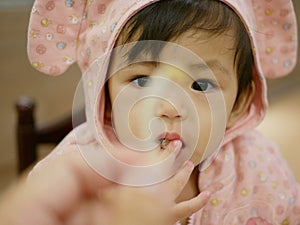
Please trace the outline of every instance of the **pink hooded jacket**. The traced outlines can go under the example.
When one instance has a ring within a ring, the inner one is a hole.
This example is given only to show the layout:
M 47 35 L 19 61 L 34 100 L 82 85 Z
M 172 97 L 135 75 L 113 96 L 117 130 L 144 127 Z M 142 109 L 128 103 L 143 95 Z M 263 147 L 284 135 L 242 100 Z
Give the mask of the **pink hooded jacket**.
M 208 190 L 212 193 L 211 198 L 205 207 L 191 217 L 190 224 L 237 224 L 252 225 L 256 224 L 277 225 L 300 224 L 300 204 L 299 187 L 286 163 L 282 158 L 278 147 L 273 143 L 265 139 L 257 132 L 253 130 L 263 119 L 267 106 L 265 77 L 278 77 L 288 74 L 296 64 L 297 54 L 297 29 L 292 0 L 220 0 L 229 6 L 237 13 L 248 30 L 254 51 L 255 65 L 253 76 L 256 91 L 248 110 L 230 129 L 226 130 L 221 148 L 210 154 L 202 164 L 198 183 L 200 191 Z M 131 16 L 148 5 L 157 2 L 152 0 L 58 0 L 36 0 L 32 11 L 28 35 L 28 54 L 32 65 L 40 71 L 52 75 L 61 75 L 72 63 L 77 62 L 82 70 L 85 95 L 87 122 L 74 129 L 40 165 L 44 164 L 52 157 L 58 157 L 61 152 L 75 150 L 79 145 L 83 155 L 92 148 L 99 143 L 111 143 L 103 133 L 107 133 L 104 118 L 104 102 L 105 98 L 102 89 L 108 64 L 109 54 L 121 29 Z M 111 174 L 103 174 L 109 177 Z

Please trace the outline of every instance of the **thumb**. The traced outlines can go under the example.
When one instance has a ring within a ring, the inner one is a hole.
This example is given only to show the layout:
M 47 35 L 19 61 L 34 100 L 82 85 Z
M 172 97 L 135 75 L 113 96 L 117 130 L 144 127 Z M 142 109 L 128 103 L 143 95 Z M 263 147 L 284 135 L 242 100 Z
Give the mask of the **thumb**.
M 208 201 L 210 197 L 210 192 L 206 191 L 204 191 L 195 197 L 191 199 L 177 204 L 175 208 L 175 212 L 176 218 L 180 219 L 185 218 L 190 216 L 194 213 L 202 209 Z

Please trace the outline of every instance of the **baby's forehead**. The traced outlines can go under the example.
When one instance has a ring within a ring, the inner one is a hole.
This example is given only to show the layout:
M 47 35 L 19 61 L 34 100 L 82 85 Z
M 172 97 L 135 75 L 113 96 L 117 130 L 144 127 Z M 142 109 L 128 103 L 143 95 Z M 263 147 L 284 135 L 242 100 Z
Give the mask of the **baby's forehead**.
M 170 41 L 146 40 L 133 42 L 118 46 L 113 49 L 111 60 L 111 70 L 118 70 L 124 67 L 127 67 L 132 64 L 150 62 L 154 64 L 168 64 L 188 71 L 192 70 L 195 71 L 211 69 L 216 70 L 220 70 L 221 72 L 228 73 L 234 66 L 235 49 L 233 47 L 233 39 L 230 33 L 224 33 L 221 37 L 221 35 L 211 37 L 207 32 L 201 32 L 198 35 L 193 32 L 187 32 L 179 37 Z
M 154 64 L 163 64 L 178 65 L 182 64 L 187 65 L 187 64 L 194 65 L 201 63 L 199 62 L 205 63 L 199 56 L 189 49 L 185 47 L 173 42 L 155 41 L 151 40 L 147 41 L 141 41 L 133 42 L 119 46 L 113 49 L 111 56 L 111 64 L 118 69 L 123 67 L 127 67 L 131 65 L 142 63 Z

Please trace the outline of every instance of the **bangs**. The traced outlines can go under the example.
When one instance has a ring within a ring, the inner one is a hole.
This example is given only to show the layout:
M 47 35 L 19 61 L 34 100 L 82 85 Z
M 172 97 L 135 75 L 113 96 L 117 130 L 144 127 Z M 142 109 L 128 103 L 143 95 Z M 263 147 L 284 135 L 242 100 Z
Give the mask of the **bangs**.
M 211 35 L 217 35 L 236 27 L 236 23 L 238 23 L 239 19 L 231 9 L 219 1 L 211 0 L 162 0 L 143 9 L 131 18 L 127 23 L 121 33 L 118 40 L 118 45 L 126 44 L 130 42 L 137 41 L 137 43 L 128 55 L 128 60 L 130 61 L 134 60 L 141 51 L 150 52 L 154 58 L 157 58 L 162 46 L 154 48 L 146 43 L 139 43 L 139 41 L 149 40 L 170 41 L 179 37 L 183 33 L 187 31 L 195 31 L 195 33 L 199 30 L 207 32 Z
M 167 42 L 177 38 L 186 31 L 194 31 L 195 33 L 199 31 L 204 31 L 213 37 L 222 34 L 226 31 L 232 30 L 234 35 L 232 36 L 234 43 L 234 67 L 237 73 L 239 84 L 237 98 L 239 97 L 243 90 L 245 90 L 252 80 L 252 70 L 254 62 L 250 39 L 248 33 L 239 17 L 230 7 L 218 0 L 161 0 L 146 7 L 130 18 L 122 30 L 118 38 L 116 45 L 121 45 L 132 42 L 137 42 L 127 55 L 127 60 L 130 62 L 135 60 L 141 52 L 150 53 L 154 60 L 158 59 L 160 51 L 164 46 L 163 42 Z M 155 40 L 162 41 L 161 45 L 151 46 L 151 42 L 142 42 L 146 40 Z

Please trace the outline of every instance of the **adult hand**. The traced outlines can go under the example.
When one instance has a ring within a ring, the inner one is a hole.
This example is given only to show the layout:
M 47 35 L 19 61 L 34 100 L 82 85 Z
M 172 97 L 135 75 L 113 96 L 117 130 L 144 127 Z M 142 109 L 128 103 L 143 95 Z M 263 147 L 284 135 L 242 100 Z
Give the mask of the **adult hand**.
M 208 192 L 204 192 L 189 200 L 177 203 L 176 200 L 178 196 L 182 191 L 185 185 L 188 181 L 194 168 L 193 164 L 190 162 L 186 162 L 180 170 L 171 178 L 165 182 L 147 187 L 140 187 L 118 186 L 110 189 L 106 189 L 102 194 L 102 198 L 108 212 L 110 212 L 112 216 L 107 218 L 110 219 L 103 224 L 114 225 L 112 224 L 151 225 L 171 225 L 182 219 L 186 218 L 202 208 L 207 202 L 210 195 Z
M 70 151 L 70 153 L 65 154 L 50 161 L 36 173 L 32 175 L 29 181 L 24 177 L 14 186 L 7 191 L 2 198 L 0 206 L 0 219 L 3 224 L 10 225 L 41 225 L 64 225 L 97 225 L 135 225 L 146 224 L 165 225 L 172 224 L 179 219 L 187 216 L 200 209 L 206 202 L 208 197 L 205 192 L 187 202 L 176 203 L 176 198 L 188 180 L 193 167 L 191 163 L 187 163 L 170 179 L 162 183 L 150 187 L 138 188 L 128 187 L 115 184 L 105 179 L 91 169 L 83 159 L 78 151 Z M 114 171 L 117 175 L 122 176 L 122 171 Z
M 2 198 L 0 206 L 0 219 L 3 224 L 10 225 L 17 225 L 21 224 L 32 225 L 59 225 L 66 224 L 80 213 L 92 214 L 95 209 L 104 206 L 97 200 L 99 191 L 114 185 L 113 183 L 100 176 L 91 169 L 82 158 L 78 151 L 74 151 L 50 161 L 49 163 L 31 176 L 29 180 L 24 176 L 12 187 L 6 192 Z M 96 202 L 100 204 L 93 204 Z

